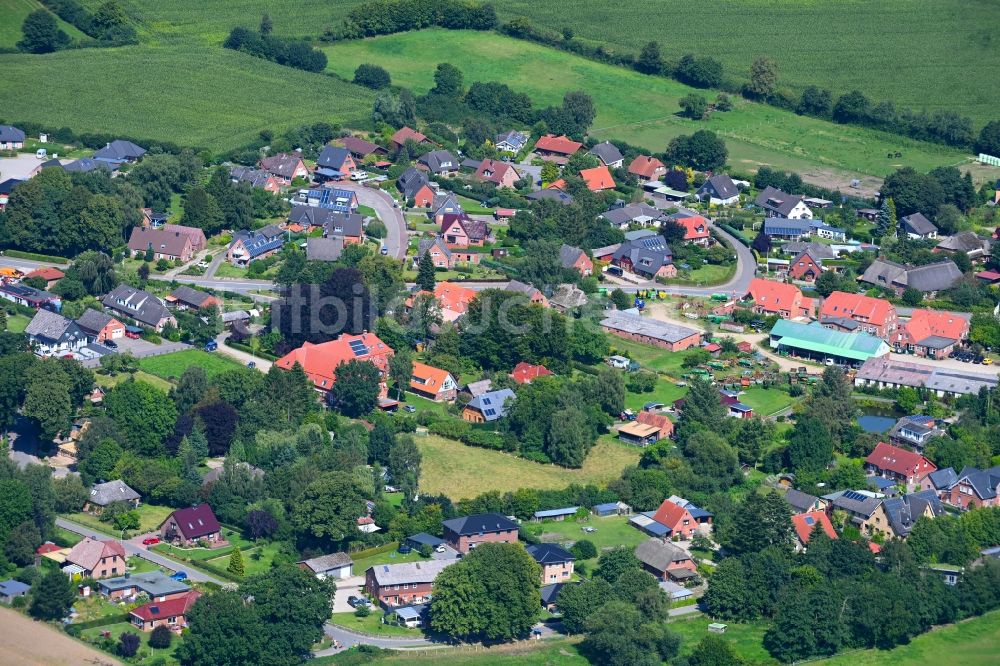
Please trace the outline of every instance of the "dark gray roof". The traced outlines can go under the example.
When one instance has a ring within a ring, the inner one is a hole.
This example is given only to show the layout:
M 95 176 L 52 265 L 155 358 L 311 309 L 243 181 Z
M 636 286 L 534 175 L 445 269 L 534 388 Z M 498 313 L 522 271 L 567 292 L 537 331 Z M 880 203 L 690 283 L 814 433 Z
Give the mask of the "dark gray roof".
M 635 550 L 636 557 L 643 563 L 657 571 L 665 571 L 673 563 L 690 559 L 689 555 L 677 546 L 659 539 L 651 538 L 639 544 Z
M 315 573 L 323 573 L 332 569 L 339 568 L 354 564 L 351 558 L 346 552 L 338 552 L 300 561 L 299 564 L 303 564 Z
M 249 167 L 235 166 L 230 169 L 231 179 L 236 182 L 244 182 L 249 183 L 251 187 L 264 188 L 272 176 L 272 174 L 264 170 L 260 170 Z
M 824 326 L 831 326 L 848 331 L 853 331 L 860 327 L 860 323 L 857 321 L 846 317 L 834 316 L 822 316 L 820 319 L 820 323 Z
M 344 162 L 351 157 L 351 153 L 347 148 L 329 145 L 324 147 L 317 159 L 317 168 L 328 168 L 343 172 Z
M 313 237 L 307 239 L 306 254 L 307 261 L 337 261 L 340 257 L 344 248 L 344 241 L 342 237 L 333 237 L 319 238 Z
M 650 275 L 656 274 L 661 267 L 669 265 L 673 262 L 672 251 L 663 236 L 655 235 L 627 241 L 621 244 L 611 257 L 616 264 L 627 258 L 632 265 L 633 272 L 638 272 Z
M 805 235 L 811 232 L 812 225 L 810 220 L 789 219 L 782 217 L 772 217 L 764 219 L 764 233 L 769 236 Z
M 63 165 L 63 169 L 68 172 L 75 172 L 86 173 L 98 169 L 110 169 L 108 162 L 85 157 L 73 161 Z
M 496 144 L 505 141 L 515 148 L 519 151 L 526 145 L 530 138 L 530 136 L 526 133 L 515 130 L 511 130 L 505 133 L 497 135 L 496 140 Z
M 760 207 L 773 212 L 782 217 L 786 217 L 803 199 L 803 196 L 788 194 L 776 188 L 769 186 L 760 193 L 755 200 L 755 204 Z
M 616 146 L 607 141 L 595 145 L 588 153 L 601 160 L 602 163 L 609 166 L 616 162 L 620 162 L 624 159 L 622 154 Z
M 986 470 L 982 470 L 972 467 L 965 467 L 958 475 L 958 481 L 963 481 L 970 485 L 979 497 L 983 499 L 991 499 L 997 497 L 997 490 L 1000 485 L 1000 465 Z
M 556 583 L 543 586 L 540 589 L 542 603 L 546 605 L 557 603 L 558 596 L 562 590 L 567 585 L 571 585 L 574 583 Z
M 603 327 L 620 331 L 644 336 L 670 343 L 678 342 L 699 333 L 699 330 L 671 322 L 645 317 L 625 311 L 612 310 L 607 312 L 607 317 L 599 323 Z
M 941 515 L 944 511 L 942 504 L 934 490 L 927 490 L 894 498 L 886 499 L 883 504 L 891 526 L 897 537 L 906 537 L 917 521 L 929 509 L 934 517 Z
M 438 237 L 432 238 L 424 238 L 419 241 L 416 256 L 418 261 L 426 252 L 433 247 L 437 246 L 441 253 L 450 258 L 451 252 L 442 238 Z
M 617 226 L 625 226 L 634 221 L 639 220 L 652 220 L 656 221 L 665 219 L 661 211 L 644 203 L 635 203 L 610 209 L 601 214 L 604 219 Z
M 94 159 L 98 159 L 113 162 L 120 162 L 137 160 L 145 154 L 146 150 L 139 146 L 127 140 L 115 140 L 106 145 L 106 147 L 97 151 L 93 154 Z
M 418 546 L 427 545 L 434 548 L 444 543 L 443 539 L 429 534 L 425 532 L 423 532 L 407 537 L 405 541 L 412 544 L 416 544 Z
M 377 583 L 381 586 L 420 583 L 432 583 L 444 568 L 461 561 L 457 559 L 433 560 L 421 561 L 390 565 L 385 563 L 372 566 L 367 570 L 372 572 Z
M 88 308 L 76 321 L 77 325 L 86 332 L 92 334 L 97 334 L 109 323 L 113 320 L 113 317 L 107 313 Z
M 519 529 L 517 523 L 502 515 L 494 513 L 485 513 L 465 516 L 443 521 L 444 527 L 461 536 L 477 535 L 483 533 L 517 530 Z
M 544 200 L 553 200 L 566 205 L 573 203 L 573 197 L 566 193 L 556 189 L 543 189 L 531 193 L 525 196 L 527 199 L 535 201 Z
M 517 280 L 511 280 L 503 286 L 503 290 L 516 292 L 524 294 L 530 298 L 540 291 L 535 287 L 529 284 L 521 282 Z
M 363 219 L 361 215 L 356 213 L 347 214 L 339 213 L 327 219 L 324 225 L 324 234 L 329 237 L 349 237 L 356 238 L 363 236 Z
M 696 194 L 702 195 L 707 192 L 711 194 L 714 193 L 714 198 L 723 199 L 727 199 L 738 196 L 739 192 L 738 188 L 731 178 L 731 177 L 725 174 L 719 174 L 713 176 L 705 181 Z
M 576 558 L 568 550 L 557 544 L 544 543 L 531 545 L 526 547 L 527 552 L 541 565 L 558 564 L 574 561 Z
M 932 223 L 922 214 L 918 212 L 900 218 L 899 222 L 904 231 L 921 236 L 937 232 L 936 226 Z
M 821 261 L 825 259 L 831 259 L 835 257 L 835 253 L 830 245 L 815 242 L 805 241 L 791 241 L 781 246 L 781 250 L 786 254 L 798 255 L 807 251 L 814 260 Z
M 784 496 L 786 502 L 794 508 L 801 512 L 810 511 L 818 500 L 818 498 L 809 494 L 793 489 L 789 489 Z
M 473 398 L 467 405 L 470 409 L 474 409 L 482 413 L 484 418 L 487 422 L 498 420 L 505 415 L 509 406 L 516 397 L 515 393 L 509 388 L 505 388 L 494 391 L 485 392 Z
M 958 475 L 952 467 L 937 470 L 927 475 L 936 490 L 941 490 L 951 488 L 958 480 Z
M 9 178 L 0 182 L 0 194 L 10 194 L 15 186 L 26 181 L 19 179 L 13 178 Z
M 285 240 L 285 232 L 275 225 L 268 225 L 258 230 L 241 230 L 233 235 L 230 247 L 241 241 L 251 260 L 265 253 L 283 247 Z
M 344 214 L 336 210 L 329 208 L 304 205 L 296 205 L 292 207 L 288 217 L 289 222 L 305 226 L 309 225 L 314 226 L 325 226 L 327 222 L 335 217 Z
M 131 501 L 140 499 L 140 494 L 126 484 L 123 480 L 119 479 L 107 482 L 95 484 L 91 489 L 88 501 L 93 504 L 101 506 L 107 506 L 112 503 L 118 501 Z
M 418 158 L 418 162 L 428 168 L 430 172 L 435 174 L 450 171 L 456 171 L 459 167 L 459 162 L 455 156 L 446 150 L 435 150 L 424 154 Z
M 951 259 L 921 266 L 909 266 L 883 259 L 875 259 L 859 279 L 864 282 L 881 286 L 902 288 L 911 287 L 923 292 L 939 291 L 950 288 L 962 277 L 962 273 Z
M 26 135 L 24 131 L 16 127 L 8 125 L 0 125 L 0 142 L 24 142 L 26 138 Z
M 170 295 L 182 303 L 182 304 L 199 308 L 203 306 L 208 299 L 213 297 L 213 295 L 203 291 L 184 285 L 180 286 L 171 293 Z
M 84 339 L 86 335 L 75 322 L 63 316 L 45 309 L 39 309 L 23 331 L 32 338 L 37 338 L 54 343 L 58 342 L 80 340 Z
M 406 198 L 411 198 L 425 185 L 429 184 L 429 180 L 426 174 L 418 170 L 414 167 L 411 167 L 402 173 L 397 180 L 397 186 Z
M 960 251 L 969 254 L 986 254 L 990 253 L 991 243 L 990 239 L 982 238 L 972 231 L 966 231 L 944 238 L 938 243 L 937 248 L 952 251 Z
M 141 323 L 156 327 L 163 319 L 168 319 L 171 315 L 161 300 L 147 292 L 127 285 L 121 284 L 103 298 L 102 302 L 104 306 L 123 313 Z
M 878 508 L 881 504 L 883 500 L 876 497 L 871 497 L 855 491 L 845 491 L 833 500 L 834 507 L 867 517 L 872 515 Z

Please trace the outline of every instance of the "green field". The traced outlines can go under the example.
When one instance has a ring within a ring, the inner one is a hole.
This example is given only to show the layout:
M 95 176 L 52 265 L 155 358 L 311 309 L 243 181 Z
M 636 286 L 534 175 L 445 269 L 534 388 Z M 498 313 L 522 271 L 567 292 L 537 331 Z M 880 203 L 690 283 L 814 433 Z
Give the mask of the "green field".
M 236 369 L 240 365 L 228 357 L 203 351 L 199 349 L 190 349 L 152 357 L 140 359 L 139 364 L 141 369 L 148 373 L 164 379 L 178 379 L 189 366 L 201 366 L 209 378 L 226 371 Z
M 522 525 L 522 530 L 538 537 L 544 542 L 568 545 L 584 539 L 593 542 L 599 552 L 622 545 L 635 546 L 647 539 L 646 535 L 628 523 L 629 516 L 620 516 L 598 517 L 592 516 L 583 521 L 568 519 L 561 521 L 550 521 L 539 523 L 527 522 Z M 589 533 L 582 531 L 584 527 L 592 527 L 596 531 Z M 596 562 L 596 557 L 593 561 L 585 560 L 589 565 Z
M 779 86 L 797 93 L 810 84 L 825 87 L 837 94 L 858 88 L 877 102 L 888 99 L 900 107 L 953 110 L 972 117 L 977 128 L 997 116 L 998 89 L 981 83 L 1000 68 L 1000 4 L 992 0 L 751 0 L 719 0 L 708 5 L 696 0 L 673 0 L 668 6 L 635 0 L 576 0 L 569 12 L 565 3 L 528 0 L 497 0 L 493 3 L 504 20 L 526 15 L 536 26 L 559 32 L 571 27 L 577 39 L 594 45 L 605 44 L 613 51 L 637 53 L 647 41 L 658 41 L 665 58 L 676 60 L 686 52 L 715 58 L 723 63 L 727 78 L 747 81 L 751 63 L 757 56 L 770 56 L 779 66 Z
M 753 408 L 756 416 L 767 416 L 781 410 L 785 409 L 793 404 L 794 399 L 786 392 L 775 389 L 767 389 L 757 386 L 746 389 L 740 396 L 739 400 Z
M 25 315 L 17 314 L 12 315 L 8 314 L 7 317 L 7 330 L 15 333 L 19 333 L 24 331 L 31 319 Z
M 432 435 L 415 439 L 423 456 L 420 489 L 424 493 L 446 495 L 454 500 L 474 497 L 488 491 L 508 492 L 521 488 L 553 489 L 563 488 L 572 483 L 585 484 L 604 484 L 620 475 L 623 468 L 638 461 L 639 451 L 605 440 L 599 441 L 591 451 L 582 469 L 568 469 L 553 465 L 546 465 L 525 460 L 506 453 L 473 447 Z
M 342 626 L 348 629 L 369 635 L 412 638 L 421 638 L 424 634 L 418 629 L 413 629 L 382 623 L 383 612 L 379 609 L 373 609 L 367 617 L 358 617 L 351 612 L 334 613 L 331 618 L 331 624 Z
M 136 534 L 146 533 L 154 530 L 159 527 L 166 518 L 173 510 L 169 507 L 142 503 L 138 508 L 140 519 L 140 527 Z M 80 524 L 108 534 L 120 535 L 120 530 L 116 530 L 111 524 L 100 521 L 98 517 L 88 513 L 79 512 L 67 515 L 68 519 Z
M 0 44 L 0 48 L 14 48 L 16 44 L 22 37 L 21 27 L 25 18 L 31 13 L 44 7 L 36 0 L 0 0 Z M 73 40 L 87 37 L 73 26 L 57 18 L 58 26 Z
M 474 81 L 500 81 L 530 95 L 537 105 L 558 103 L 567 90 L 585 90 L 593 97 L 598 114 L 591 131 L 595 136 L 620 139 L 661 152 L 672 137 L 706 127 L 725 137 L 730 151 L 730 163 L 743 169 L 769 164 L 802 172 L 816 180 L 830 179 L 830 185 L 840 184 L 848 171 L 882 177 L 903 163 L 925 171 L 936 165 L 958 163 L 969 157 L 961 151 L 860 128 L 835 124 L 740 100 L 733 112 L 712 114 L 706 121 L 694 121 L 678 117 L 678 99 L 695 90 L 670 79 L 646 76 L 623 68 L 606 65 L 553 49 L 491 33 L 433 29 L 324 46 L 332 71 L 349 78 L 358 64 L 371 61 L 388 69 L 395 83 L 408 86 L 420 94 L 432 87 L 434 68 L 438 62 L 452 62 L 464 72 L 466 85 Z M 902 151 L 903 159 L 886 159 L 888 151 Z

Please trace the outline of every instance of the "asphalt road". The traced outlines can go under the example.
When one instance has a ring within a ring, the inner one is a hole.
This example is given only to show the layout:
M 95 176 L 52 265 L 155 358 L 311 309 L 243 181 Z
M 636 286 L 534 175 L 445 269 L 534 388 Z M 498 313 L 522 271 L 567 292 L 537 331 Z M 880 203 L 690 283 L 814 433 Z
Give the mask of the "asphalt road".
M 387 193 L 379 189 L 366 187 L 358 183 L 337 183 L 338 188 L 354 191 L 357 195 L 359 204 L 373 208 L 387 228 L 387 236 L 384 240 L 384 244 L 388 249 L 388 255 L 398 259 L 405 259 L 408 244 L 405 219 L 401 210 L 394 206 L 395 200 Z
M 244 365 L 250 362 L 254 363 L 257 370 L 266 373 L 271 369 L 272 362 L 268 360 L 229 346 L 225 343 L 230 334 L 227 330 L 214 338 L 218 345 L 217 353 L 225 355 L 235 359 Z
M 122 542 L 128 555 L 139 557 L 172 571 L 184 571 L 190 580 L 197 582 L 211 582 L 223 586 L 224 581 L 185 566 L 181 563 L 148 550 L 140 544 L 136 544 L 128 540 Z M 86 526 L 73 522 L 61 517 L 57 517 L 55 522 L 57 526 L 81 536 L 105 536 Z

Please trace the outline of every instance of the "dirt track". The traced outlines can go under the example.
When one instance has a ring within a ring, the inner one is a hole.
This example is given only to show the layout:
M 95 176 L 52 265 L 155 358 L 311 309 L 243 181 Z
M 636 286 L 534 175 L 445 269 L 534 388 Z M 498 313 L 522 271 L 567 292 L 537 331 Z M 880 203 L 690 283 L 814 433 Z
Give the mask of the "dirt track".
M 0 608 L 0 651 L 2 663 L 19 666 L 78 666 L 88 664 L 95 666 L 120 666 L 120 662 L 108 655 L 88 647 L 51 627 L 36 621 L 8 608 Z

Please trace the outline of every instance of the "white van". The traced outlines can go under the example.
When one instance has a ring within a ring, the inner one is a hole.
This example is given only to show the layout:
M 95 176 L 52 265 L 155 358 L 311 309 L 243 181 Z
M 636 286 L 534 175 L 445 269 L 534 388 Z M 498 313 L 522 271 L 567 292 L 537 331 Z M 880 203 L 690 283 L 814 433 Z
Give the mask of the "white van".
M 43 148 L 36 150 L 36 158 L 41 159 L 45 159 L 47 156 L 47 150 Z
M 368 178 L 368 173 L 365 171 L 354 171 L 349 178 L 353 181 L 360 181 L 364 180 Z

